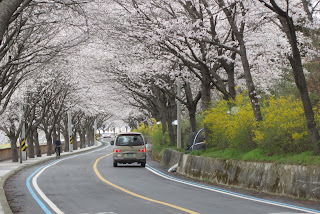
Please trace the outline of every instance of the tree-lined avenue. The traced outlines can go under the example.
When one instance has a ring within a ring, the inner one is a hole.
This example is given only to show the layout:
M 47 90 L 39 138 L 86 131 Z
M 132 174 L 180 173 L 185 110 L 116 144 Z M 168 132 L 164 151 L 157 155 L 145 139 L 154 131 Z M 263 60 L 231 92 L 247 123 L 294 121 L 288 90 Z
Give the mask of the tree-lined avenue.
M 267 213 L 301 213 L 301 211 L 235 197 L 221 193 L 214 192 L 199 188 L 168 180 L 153 173 L 150 170 L 143 168 L 136 164 L 128 165 L 124 165 L 114 168 L 112 164 L 112 155 L 107 155 L 112 152 L 112 148 L 109 147 L 69 158 L 62 159 L 58 163 L 51 166 L 38 175 L 37 184 L 48 199 L 64 213 L 133 213 L 209 213 Z M 32 168 L 25 170 L 10 180 L 8 184 L 9 196 L 14 209 L 19 209 L 16 213 L 44 213 L 35 199 L 29 196 L 30 193 L 25 185 L 26 179 L 36 170 L 40 168 L 40 165 Z M 56 213 L 38 193 L 32 183 L 32 188 L 50 212 Z M 162 169 L 161 165 L 149 159 L 149 167 Z M 46 162 L 44 166 L 49 165 Z

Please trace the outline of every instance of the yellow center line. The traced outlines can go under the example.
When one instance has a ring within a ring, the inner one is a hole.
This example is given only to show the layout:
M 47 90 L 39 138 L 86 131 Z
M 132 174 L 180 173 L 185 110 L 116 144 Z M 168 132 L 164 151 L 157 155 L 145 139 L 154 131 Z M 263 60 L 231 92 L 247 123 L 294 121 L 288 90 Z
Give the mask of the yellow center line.
M 170 207 L 174 208 L 175 209 L 183 211 L 187 213 L 194 214 L 199 214 L 199 213 L 183 208 L 175 205 L 160 201 L 149 198 L 146 197 L 135 193 L 125 189 L 112 183 L 104 178 L 100 173 L 97 168 L 97 165 L 100 160 L 112 154 L 113 153 L 111 153 L 97 159 L 95 162 L 93 167 L 96 174 L 100 179 L 101 180 L 109 185 L 118 189 L 126 193 L 142 199 L 156 203 Z

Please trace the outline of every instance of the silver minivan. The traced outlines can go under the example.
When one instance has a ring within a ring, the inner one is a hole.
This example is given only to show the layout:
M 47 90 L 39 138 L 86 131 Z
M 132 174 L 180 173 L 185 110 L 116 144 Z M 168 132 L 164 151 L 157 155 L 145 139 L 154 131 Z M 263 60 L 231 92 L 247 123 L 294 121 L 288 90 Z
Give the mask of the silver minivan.
M 146 163 L 146 144 L 143 137 L 141 133 L 135 132 L 132 132 L 128 133 L 122 133 L 118 134 L 114 141 L 111 142 L 111 145 L 115 145 L 113 147 L 113 163 L 114 167 L 118 167 L 118 163 L 130 164 L 135 162 L 140 163 L 142 167 L 145 167 Z

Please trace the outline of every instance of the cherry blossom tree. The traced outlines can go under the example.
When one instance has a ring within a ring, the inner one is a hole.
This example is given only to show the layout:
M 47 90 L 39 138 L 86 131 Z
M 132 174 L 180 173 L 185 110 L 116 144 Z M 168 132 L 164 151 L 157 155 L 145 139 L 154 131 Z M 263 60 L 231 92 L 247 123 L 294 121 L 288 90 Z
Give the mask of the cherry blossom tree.
M 310 137 L 312 141 L 315 154 L 320 155 L 320 140 L 319 133 L 316 127 L 312 105 L 309 96 L 308 88 L 303 70 L 303 65 L 300 48 L 299 50 L 298 31 L 299 25 L 302 25 L 308 23 L 311 28 L 313 21 L 313 11 L 315 11 L 316 7 L 312 7 L 311 1 L 285 1 L 277 3 L 273 0 L 267 1 L 259 0 L 265 7 L 269 9 L 275 14 L 276 14 L 279 21 L 281 30 L 284 32 L 289 42 L 291 50 L 291 53 L 287 56 L 291 66 L 295 82 L 299 90 L 301 99 L 303 104 L 305 115 L 307 121 L 307 125 Z M 320 4 L 319 0 L 315 5 L 316 6 Z M 303 17 L 306 17 L 308 21 L 303 20 Z
M 212 100 L 216 98 L 230 100 L 236 99 L 237 85 L 242 91 L 246 90 L 251 101 L 256 120 L 262 120 L 259 101 L 259 93 L 268 93 L 273 83 L 282 78 L 283 70 L 291 66 L 299 89 L 303 89 L 301 95 L 305 107 L 309 130 L 313 140 L 316 154 L 318 146 L 315 125 L 307 99 L 306 83 L 301 85 L 303 63 L 317 54 L 311 44 L 312 38 L 316 37 L 318 1 L 296 0 L 288 1 L 226 0 L 146 0 L 138 1 L 114 0 L 107 3 L 98 1 L 77 7 L 74 1 L 25 1 L 15 4 L 7 15 L 11 17 L 9 21 L 4 19 L 0 26 L 7 25 L 0 44 L 1 85 L 1 109 L 5 117 L 7 105 L 15 105 L 9 101 L 24 81 L 36 86 L 41 85 L 49 100 L 44 100 L 31 93 L 29 102 L 28 128 L 33 132 L 39 128 L 33 122 L 41 121 L 42 129 L 46 131 L 48 144 L 52 144 L 52 138 L 61 133 L 68 140 L 67 119 L 67 111 L 71 111 L 74 128 L 74 140 L 80 135 L 80 147 L 85 146 L 85 140 L 93 142 L 93 123 L 96 118 L 101 126 L 113 124 L 106 120 L 125 121 L 133 127 L 139 122 L 151 117 L 162 122 L 163 133 L 168 131 L 171 143 L 175 142 L 175 133 L 171 123 L 176 117 L 176 101 L 180 100 L 189 119 L 193 132 L 196 128 L 195 116 L 201 99 L 202 113 L 211 107 Z M 182 97 L 178 98 L 176 94 L 178 81 L 182 83 L 183 89 Z M 69 16 L 68 5 L 74 13 L 74 17 Z M 31 78 L 38 78 L 43 82 L 39 84 Z M 2 0 L 0 4 L 0 12 L 3 4 L 9 2 Z M 44 76 L 36 74 L 40 70 Z M 53 30 L 46 30 L 48 25 Z M 66 143 L 65 151 L 69 150 Z M 42 119 L 42 112 L 46 113 Z M 73 149 L 77 149 L 76 142 Z M 49 10 L 55 13 L 49 14 Z
M 72 4 L 72 1 L 67 2 L 61 1 L 44 1 L 40 2 L 36 1 L 27 0 L 23 1 L 13 1 L 9 3 L 6 1 L 0 1 L 0 9 L 8 10 L 0 14 L 6 17 L 1 18 L 0 28 L 5 31 L 0 32 L 0 69 L 1 73 L 0 78 L 0 114 L 4 112 L 9 102 L 12 95 L 21 82 L 31 73 L 36 69 L 36 67 L 84 41 L 87 37 L 85 33 L 86 29 L 86 22 L 85 17 L 79 16 L 75 19 L 69 16 L 77 7 Z M 56 4 L 68 3 L 70 7 L 60 7 Z
M 22 88 L 16 90 L 11 101 L 9 103 L 9 108 L 1 115 L 1 119 L 3 123 L 0 127 L 1 131 L 2 129 L 10 139 L 11 145 L 12 159 L 14 162 L 18 162 L 17 141 L 21 132 L 22 126 L 25 121 L 27 124 L 25 132 L 28 137 L 30 142 L 34 142 L 31 139 L 32 134 L 37 135 L 33 132 L 36 132 L 36 128 L 40 123 L 42 119 L 46 113 L 45 109 L 39 109 L 38 107 L 39 103 L 43 101 L 43 96 L 48 88 L 45 86 L 40 84 L 35 87 L 28 90 L 26 89 L 26 85 Z M 39 157 L 39 145 L 37 139 L 35 140 L 37 154 Z M 33 158 L 33 145 L 31 145 L 32 149 L 31 151 L 29 147 L 29 153 Z M 24 106 L 23 110 L 21 108 Z M 27 93 L 23 92 L 27 91 Z

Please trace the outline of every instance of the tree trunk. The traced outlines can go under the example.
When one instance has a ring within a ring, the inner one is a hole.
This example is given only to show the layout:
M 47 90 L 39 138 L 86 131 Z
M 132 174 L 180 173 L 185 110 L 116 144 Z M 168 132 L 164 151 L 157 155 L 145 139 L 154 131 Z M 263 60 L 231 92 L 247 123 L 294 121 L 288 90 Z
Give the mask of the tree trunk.
M 250 69 L 249 62 L 247 57 L 246 48 L 243 39 L 242 34 L 239 39 L 238 39 L 240 47 L 242 66 L 243 66 L 244 74 L 246 81 L 246 85 L 248 89 L 249 96 L 251 103 L 252 108 L 254 113 L 255 118 L 257 121 L 261 121 L 262 119 L 259 100 L 257 96 L 254 83 L 252 77 Z
M 163 136 L 167 131 L 167 121 L 166 116 L 163 116 L 161 118 L 161 125 L 162 131 L 161 129 Z M 165 141 L 159 143 L 162 145 L 166 145 L 168 142 L 167 143 L 165 139 L 164 139 Z M 163 115 L 167 114 L 164 112 L 163 112 Z
M 81 139 L 81 135 L 82 133 L 80 129 L 78 132 L 80 142 L 79 140 L 79 148 L 82 149 L 83 147 L 83 145 Z
M 176 139 L 175 134 L 175 130 L 173 129 L 175 129 L 173 125 L 172 124 L 173 120 L 168 118 L 168 129 L 170 144 L 170 146 L 175 146 Z
M 90 138 L 91 146 L 94 145 L 94 132 L 93 127 L 90 131 Z
M 225 1 L 223 0 L 218 0 L 219 4 L 219 6 L 224 12 L 227 18 L 233 32 L 239 44 L 240 50 L 240 54 L 242 65 L 244 71 L 244 75 L 246 80 L 246 85 L 248 89 L 249 96 L 254 114 L 255 118 L 257 121 L 261 121 L 262 119 L 259 100 L 257 96 L 254 83 L 252 77 L 249 63 L 246 51 L 246 48 L 243 36 L 243 34 L 245 23 L 243 22 L 242 21 L 241 26 L 239 29 L 235 21 L 233 14 L 231 13 L 231 9 L 225 5 Z M 245 13 L 243 8 L 242 14 L 243 13 Z
M 79 133 L 80 135 L 80 145 L 81 147 L 79 148 L 85 148 L 85 144 L 86 146 L 85 141 L 85 132 L 83 131 Z
M 291 48 L 292 54 L 289 58 L 290 63 L 292 68 L 295 81 L 295 83 L 299 91 L 302 102 L 303 103 L 304 111 L 307 123 L 308 132 L 310 137 L 312 141 L 314 153 L 317 155 L 320 155 L 320 143 L 319 139 L 320 139 L 318 131 L 316 127 L 316 123 L 314 119 L 314 114 L 309 96 L 306 80 L 303 72 L 303 68 L 299 49 L 297 45 L 298 41 L 297 40 L 296 33 L 292 18 L 287 16 L 285 17 L 279 16 L 280 21 L 286 34 L 290 44 Z
M 41 148 L 39 142 L 39 138 L 37 128 L 35 128 L 33 132 L 33 139 L 35 146 L 36 153 L 37 157 L 41 157 L 42 155 Z
M 53 142 L 56 141 L 57 137 L 57 130 L 55 124 L 53 126 L 52 132 L 52 136 Z
M 33 132 L 32 127 L 30 131 L 28 134 L 26 140 L 27 138 L 28 148 L 29 158 L 33 158 L 35 157 L 33 137 Z
M 176 141 L 175 126 L 172 125 L 172 122 L 177 119 L 177 110 L 176 106 L 175 97 L 169 97 L 168 102 L 168 106 L 166 112 L 167 110 L 167 117 L 168 129 L 170 144 L 171 146 L 175 146 Z
M 19 139 L 15 136 L 8 136 L 10 140 L 11 144 L 12 161 L 13 162 L 17 162 L 20 160 L 18 160 L 19 158 L 17 146 L 17 139 Z
M 167 124 L 166 126 L 167 118 L 166 120 L 167 116 L 166 118 L 166 112 L 163 112 L 163 116 L 161 118 L 162 129 L 162 133 L 165 134 L 167 130 Z
M 87 132 L 88 146 L 92 146 L 94 141 L 94 133 L 93 128 L 89 128 L 93 126 L 91 125 L 89 125 L 88 129 L 87 127 Z
M 234 70 L 234 64 L 233 66 L 230 70 L 229 69 L 227 73 L 228 77 L 228 91 L 233 100 L 235 99 L 236 95 L 235 85 Z
M 75 130 L 72 135 L 73 137 L 73 150 L 77 150 L 78 149 L 77 134 L 77 130 Z
M 60 140 L 61 136 L 61 130 L 60 121 L 57 126 L 57 135 L 59 138 Z
M 5 31 L 6 31 L 13 14 L 17 10 L 24 0 L 1 0 L 0 3 L 0 45 L 2 42 L 3 38 Z
M 63 135 L 65 140 L 64 151 L 64 152 L 68 152 L 69 150 L 69 139 L 68 128 L 67 127 L 69 126 L 66 125 L 63 131 Z
M 47 132 L 46 133 L 47 147 L 47 156 L 51 156 L 53 153 L 53 146 L 52 137 L 51 133 Z
M 206 114 L 205 112 L 210 109 L 211 105 L 211 100 L 210 83 L 210 77 L 206 76 L 206 74 L 203 74 L 202 84 L 201 89 L 201 94 L 202 106 L 202 110 L 204 115 Z M 209 135 L 209 134 L 206 123 L 205 125 L 204 123 L 204 127 L 205 139 L 208 139 Z
M 186 106 L 188 110 L 189 114 L 189 116 L 191 131 L 193 132 L 197 130 L 196 123 L 196 111 L 198 102 L 201 97 L 201 93 L 198 93 L 198 94 L 195 99 L 196 100 L 193 100 L 193 96 L 191 87 L 189 83 L 187 82 L 185 82 L 184 86 L 185 92 L 185 96 L 187 101 L 187 105 Z
M 196 116 L 196 108 L 188 108 L 189 116 L 191 131 L 192 132 L 193 132 L 197 131 Z
M 210 76 L 209 76 L 204 72 L 202 72 L 202 75 L 203 77 L 201 81 L 202 81 L 201 90 L 202 111 L 204 112 L 208 110 L 210 110 L 209 109 L 211 105 L 211 95 L 210 86 L 211 82 L 210 80 Z
M 86 138 L 87 139 L 85 139 L 87 143 L 87 147 L 91 146 L 90 145 L 89 141 L 90 143 L 89 132 L 88 128 L 86 128 L 85 132 Z

